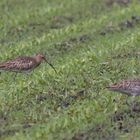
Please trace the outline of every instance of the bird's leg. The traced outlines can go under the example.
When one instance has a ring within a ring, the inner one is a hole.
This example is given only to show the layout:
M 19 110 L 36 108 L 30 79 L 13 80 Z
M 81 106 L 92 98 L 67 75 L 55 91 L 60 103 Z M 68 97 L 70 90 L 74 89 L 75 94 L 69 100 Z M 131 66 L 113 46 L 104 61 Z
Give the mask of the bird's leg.
M 31 71 L 27 71 L 25 72 L 24 73 L 25 77 L 23 78 L 26 80 L 28 80 L 29 76 L 29 74 L 30 76 L 32 72 Z
M 129 107 L 131 105 L 128 100 L 129 100 L 129 96 L 128 95 L 126 99 L 126 103 Z
M 29 73 L 25 73 L 24 75 L 24 79 L 27 80 L 28 80 Z
M 0 71 L 0 76 L 2 74 Z
M 16 72 L 13 79 L 15 81 L 17 74 L 17 72 Z
M 135 107 L 135 101 L 134 103 L 135 99 L 135 96 L 132 96 L 132 101 L 131 99 L 132 103 L 132 111 Z
M 25 81 L 27 85 L 27 89 L 29 92 L 32 87 L 32 84 L 30 83 L 32 83 L 29 79 L 29 75 L 33 74 L 32 73 L 31 71 L 27 72 L 24 73 L 25 77 L 24 79 L 27 81 Z
M 131 100 L 130 103 L 128 101 L 129 95 L 126 100 L 126 104 L 129 106 L 133 106 L 134 104 L 135 96 L 132 96 L 130 100 Z

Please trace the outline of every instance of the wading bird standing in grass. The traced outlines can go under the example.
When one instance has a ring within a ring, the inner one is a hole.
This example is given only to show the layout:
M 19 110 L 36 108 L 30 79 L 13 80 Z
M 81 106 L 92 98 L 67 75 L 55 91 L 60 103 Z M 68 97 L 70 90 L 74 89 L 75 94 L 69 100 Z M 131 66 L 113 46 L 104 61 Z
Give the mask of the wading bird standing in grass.
M 121 82 L 107 87 L 107 89 L 109 89 L 111 91 L 119 92 L 123 94 L 125 94 L 129 96 L 132 96 L 134 101 L 135 96 L 140 96 L 140 80 L 138 79 L 136 80 L 125 80 Z
M 37 55 L 32 57 L 27 56 L 19 57 L 13 60 L 1 63 L 0 64 L 0 71 L 6 71 L 15 72 L 16 74 L 19 73 L 26 73 L 26 74 L 30 72 L 40 65 L 43 61 L 47 62 L 54 70 L 56 73 L 56 71 L 52 64 L 50 64 L 47 60 L 44 55 L 40 54 Z
M 140 94 L 140 80 L 126 80 L 121 82 L 107 87 L 110 91 L 121 92 L 119 93 L 125 94 L 129 96 L 139 96 Z

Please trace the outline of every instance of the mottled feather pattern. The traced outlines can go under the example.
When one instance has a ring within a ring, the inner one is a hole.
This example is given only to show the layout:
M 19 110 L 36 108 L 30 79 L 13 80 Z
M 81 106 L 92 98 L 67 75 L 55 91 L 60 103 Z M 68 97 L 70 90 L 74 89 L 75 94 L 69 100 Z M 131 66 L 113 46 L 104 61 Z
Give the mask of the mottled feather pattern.
M 2 63 L 0 63 L 0 71 L 4 71 L 19 72 L 30 72 L 37 67 L 44 61 L 50 65 L 54 70 L 57 73 L 55 69 L 52 64 L 51 64 L 46 60 L 45 56 L 41 54 L 37 54 L 36 56 L 30 57 L 25 56 L 23 57 L 19 57 L 13 60 Z
M 114 88 L 119 89 L 131 89 L 136 86 L 140 86 L 140 80 L 126 80 L 124 81 L 123 81 L 117 84 L 115 84 L 111 86 L 109 87 L 111 88 L 113 88 L 116 89 Z
M 0 68 L 1 70 L 14 71 L 18 71 L 18 72 L 22 71 L 26 71 L 30 70 L 34 68 L 38 65 L 35 60 L 31 57 L 20 57 L 18 58 L 14 60 L 13 60 L 0 64 Z
M 140 95 L 140 80 L 138 79 L 134 79 L 136 80 L 126 80 L 121 82 L 107 87 L 109 90 L 119 92 L 124 93 L 130 96 L 136 96 Z

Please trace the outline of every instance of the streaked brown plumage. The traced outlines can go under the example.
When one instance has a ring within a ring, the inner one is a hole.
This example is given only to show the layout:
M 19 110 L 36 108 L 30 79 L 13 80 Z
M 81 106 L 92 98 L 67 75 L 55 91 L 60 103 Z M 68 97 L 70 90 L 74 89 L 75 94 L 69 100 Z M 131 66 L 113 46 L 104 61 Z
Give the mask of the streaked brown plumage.
M 140 80 L 138 79 L 136 80 L 126 80 L 121 82 L 107 87 L 110 91 L 112 91 L 119 92 L 125 94 L 129 96 L 139 96 L 140 94 Z
M 1 63 L 0 64 L 0 71 L 9 71 L 19 73 L 25 72 L 26 73 L 30 72 L 37 67 L 44 61 L 47 62 L 55 71 L 56 73 L 56 71 L 52 64 L 48 63 L 48 61 L 46 59 L 44 55 L 40 54 L 37 55 L 32 57 L 25 56 L 16 58 L 16 59 L 9 61 Z

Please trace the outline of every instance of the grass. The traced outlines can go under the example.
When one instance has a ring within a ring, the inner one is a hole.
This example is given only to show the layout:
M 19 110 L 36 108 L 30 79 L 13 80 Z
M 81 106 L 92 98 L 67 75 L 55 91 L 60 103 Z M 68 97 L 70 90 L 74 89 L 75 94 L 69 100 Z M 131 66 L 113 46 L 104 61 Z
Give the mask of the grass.
M 139 117 L 139 103 L 136 110 L 132 112 L 130 108 L 125 104 L 126 96 L 119 94 L 114 94 L 108 91 L 105 87 L 110 84 L 126 79 L 136 78 L 140 76 L 139 52 L 140 36 L 140 18 L 139 1 L 133 1 L 127 5 L 120 5 L 116 3 L 108 6 L 107 1 L 97 0 L 75 0 L 71 1 L 67 0 L 57 0 L 53 1 L 49 0 L 19 0 L 0 0 L 0 15 L 1 19 L 0 30 L 0 57 L 1 61 L 5 61 L 11 59 L 24 55 L 30 56 L 39 53 L 45 54 L 50 62 L 57 68 L 58 75 L 47 65 L 43 64 L 27 77 L 19 73 L 15 81 L 13 79 L 15 74 L 7 72 L 2 73 L 0 79 L 0 140 L 10 140 L 41 139 L 73 140 L 107 139 L 118 139 L 122 140 L 135 139 L 139 139 L 140 122 Z

